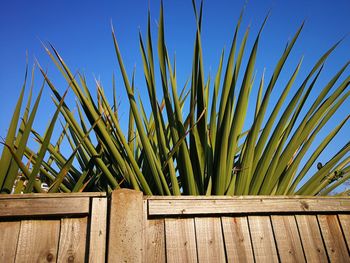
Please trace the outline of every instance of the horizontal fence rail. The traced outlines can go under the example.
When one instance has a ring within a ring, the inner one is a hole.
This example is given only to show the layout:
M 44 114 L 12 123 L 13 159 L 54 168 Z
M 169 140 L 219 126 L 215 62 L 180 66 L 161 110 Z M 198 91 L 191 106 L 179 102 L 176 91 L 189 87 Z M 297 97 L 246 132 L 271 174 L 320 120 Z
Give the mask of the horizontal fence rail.
M 203 197 L 183 196 L 175 197 L 143 196 L 141 192 L 123 189 L 114 191 L 109 199 L 104 193 L 5 195 L 0 195 L 0 262 L 330 262 L 350 262 L 350 198 L 346 197 L 260 196 L 214 197 Z
M 199 198 L 193 197 L 185 198 L 181 197 L 177 198 L 162 198 L 152 197 L 147 199 L 148 203 L 148 215 L 179 215 L 212 214 L 231 214 L 254 213 L 289 213 L 322 212 L 350 212 L 350 198 L 339 198 L 325 197 L 321 198 L 315 197 L 278 197 L 264 196 L 262 197 L 242 196 L 240 197 L 230 197 L 226 198 L 218 197 L 213 197 Z

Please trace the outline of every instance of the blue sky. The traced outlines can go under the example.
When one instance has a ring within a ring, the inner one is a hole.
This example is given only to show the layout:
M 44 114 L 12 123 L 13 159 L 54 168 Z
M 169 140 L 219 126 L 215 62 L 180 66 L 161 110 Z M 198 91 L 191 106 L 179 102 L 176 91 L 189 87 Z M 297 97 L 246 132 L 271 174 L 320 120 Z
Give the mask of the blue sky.
M 118 68 L 111 36 L 110 23 L 112 19 L 129 76 L 136 65 L 136 85 L 138 92 L 142 95 L 146 93 L 138 41 L 138 31 L 145 33 L 146 27 L 148 6 L 150 6 L 154 31 L 153 39 L 156 40 L 156 31 L 160 0 L 145 1 L 141 0 L 117 1 L 24 1 L 14 0 L 2 2 L 0 10 L 0 92 L 0 136 L 4 138 L 23 81 L 26 50 L 29 55 L 29 66 L 37 58 L 43 68 L 47 69 L 50 77 L 62 93 L 67 87 L 42 47 L 40 41 L 53 44 L 74 72 L 79 71 L 85 74 L 93 89 L 94 77 L 101 80 L 108 94 L 110 94 L 112 74 L 116 74 L 120 111 L 126 120 L 128 105 Z M 302 22 L 306 20 L 304 29 L 292 53 L 281 79 L 281 87 L 284 82 L 283 76 L 288 76 L 300 58 L 305 56 L 299 79 L 299 83 L 322 53 L 337 41 L 350 32 L 350 0 L 321 1 L 317 0 L 297 0 L 293 1 L 271 0 L 262 1 L 252 0 L 247 3 L 242 28 L 252 25 L 248 48 L 252 45 L 255 35 L 268 11 L 271 10 L 271 15 L 264 30 L 258 55 L 256 72 L 259 79 L 265 67 L 268 80 L 272 71 L 287 42 L 293 35 Z M 205 73 L 206 78 L 215 74 L 222 48 L 230 46 L 233 33 L 240 11 L 244 5 L 245 1 L 223 0 L 206 0 L 204 4 L 204 15 L 202 36 Z M 170 54 L 176 54 L 178 69 L 179 86 L 183 85 L 190 73 L 195 32 L 195 22 L 191 0 L 164 1 L 166 37 Z M 331 76 L 350 59 L 350 37 L 348 36 L 337 49 L 327 63 L 315 92 L 319 91 Z M 54 110 L 48 89 L 46 87 L 35 125 L 36 129 L 43 133 Z M 347 100 L 324 134 L 349 113 L 349 100 Z M 349 139 L 350 127 L 348 123 L 343 129 L 340 139 L 333 144 L 335 149 L 341 146 Z M 37 69 L 34 91 L 36 95 L 42 82 L 41 77 Z M 69 97 L 73 101 L 72 91 Z M 348 69 L 345 75 L 350 75 Z M 327 159 L 327 153 L 323 158 Z

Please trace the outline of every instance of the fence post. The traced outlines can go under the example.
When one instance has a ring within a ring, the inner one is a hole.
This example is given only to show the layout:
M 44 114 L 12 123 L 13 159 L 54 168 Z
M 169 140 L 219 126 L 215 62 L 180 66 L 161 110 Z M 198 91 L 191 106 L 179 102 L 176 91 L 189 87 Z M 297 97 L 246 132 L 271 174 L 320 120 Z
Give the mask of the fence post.
M 109 234 L 108 253 L 108 262 L 141 262 L 142 258 L 143 236 L 142 237 L 143 213 L 143 196 L 142 192 L 126 189 L 121 189 L 113 191 L 111 199 L 110 206 Z

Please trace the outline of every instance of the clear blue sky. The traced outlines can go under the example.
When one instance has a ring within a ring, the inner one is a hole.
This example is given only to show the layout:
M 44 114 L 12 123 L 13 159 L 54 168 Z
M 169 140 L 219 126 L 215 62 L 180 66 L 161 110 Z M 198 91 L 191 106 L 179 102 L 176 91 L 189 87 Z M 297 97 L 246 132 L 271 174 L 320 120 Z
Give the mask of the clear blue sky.
M 156 30 L 159 11 L 159 0 L 71 1 L 64 0 L 42 1 L 11 0 L 2 2 L 0 10 L 0 92 L 0 136 L 4 137 L 23 81 L 25 65 L 25 54 L 28 49 L 29 65 L 33 64 L 36 57 L 44 68 L 48 68 L 48 73 L 62 93 L 67 87 L 62 80 L 41 45 L 40 41 L 53 43 L 74 72 L 78 70 L 85 73 L 89 82 L 93 84 L 94 76 L 100 78 L 106 89 L 110 87 L 112 73 L 117 73 L 118 97 L 121 102 L 121 112 L 127 114 L 127 102 L 118 69 L 111 36 L 110 20 L 113 22 L 129 75 L 136 64 L 136 82 L 139 93 L 144 94 L 145 89 L 138 43 L 138 31 L 145 33 L 149 1 L 152 18 L 152 26 Z M 268 11 L 271 10 L 271 16 L 264 30 L 257 63 L 257 76 L 261 76 L 264 66 L 268 78 L 286 43 L 305 19 L 306 25 L 288 63 L 287 71 L 295 66 L 300 57 L 304 55 L 304 63 L 300 75 L 305 77 L 306 72 L 321 54 L 339 39 L 350 32 L 350 0 L 287 0 L 252 0 L 248 2 L 242 28 L 245 29 L 250 23 L 252 33 L 249 42 L 251 46 L 255 34 Z M 206 77 L 215 73 L 221 51 L 224 46 L 229 47 L 235 25 L 244 1 L 224 0 L 208 0 L 204 2 L 203 46 Z M 166 29 L 166 37 L 171 55 L 176 52 L 180 87 L 190 74 L 195 27 L 191 0 L 164 0 Z M 325 83 L 350 57 L 350 37 L 347 37 L 327 62 L 320 84 Z M 39 131 L 43 132 L 54 109 L 50 100 L 50 91 L 46 88 L 35 126 Z M 342 145 L 350 136 L 350 127 L 348 123 L 344 128 L 341 137 L 345 140 L 338 140 L 334 147 Z M 334 125 L 349 112 L 349 99 L 339 113 L 333 120 Z M 37 70 L 35 82 L 35 95 L 41 86 L 41 76 Z M 321 84 L 315 89 L 322 89 Z

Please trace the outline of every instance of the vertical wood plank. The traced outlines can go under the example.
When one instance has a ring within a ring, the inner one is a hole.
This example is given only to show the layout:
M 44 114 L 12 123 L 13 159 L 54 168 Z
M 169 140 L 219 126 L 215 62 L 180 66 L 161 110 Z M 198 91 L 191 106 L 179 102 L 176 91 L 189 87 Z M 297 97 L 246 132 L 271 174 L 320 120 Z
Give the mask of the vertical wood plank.
M 145 222 L 145 244 L 146 242 L 145 251 L 145 256 L 144 258 L 145 262 L 152 262 L 156 263 L 157 262 L 161 263 L 166 261 L 165 254 L 165 238 L 164 223 L 164 219 L 153 219 L 151 220 L 147 220 L 147 222 Z
M 198 262 L 226 262 L 225 252 L 224 248 L 222 232 L 221 222 L 220 218 L 216 217 L 204 217 L 202 218 L 195 218 L 195 226 L 197 246 L 198 256 Z
M 337 215 L 318 215 L 319 224 L 325 245 L 328 253 L 329 259 L 333 262 L 346 262 L 346 261 L 350 262 L 350 257 L 348 251 L 338 220 Z
M 112 194 L 110 212 L 110 221 L 108 251 L 108 262 L 141 262 L 142 258 L 143 240 L 142 232 L 143 220 L 143 202 L 142 198 L 143 196 L 142 192 L 126 189 L 121 189 L 113 192 Z
M 174 262 L 197 262 L 197 255 L 195 235 L 194 218 L 183 218 L 179 219 L 171 218 L 165 218 L 165 227 L 166 249 L 166 254 L 167 262 L 171 263 Z
M 315 215 L 295 215 L 299 231 L 303 246 L 306 259 L 307 262 L 328 262 L 327 254 L 324 247 L 322 237 L 318 225 L 317 219 Z
M 272 215 L 271 218 L 274 233 L 281 262 L 305 262 L 305 259 L 303 250 L 297 227 L 296 221 L 294 216 L 280 215 Z
M 155 263 L 161 263 L 166 262 L 165 247 L 165 230 L 164 223 L 165 225 L 164 219 L 148 219 L 147 206 L 147 200 L 144 200 L 144 228 L 143 226 L 144 232 L 144 246 L 143 253 L 144 251 L 143 260 L 144 262 Z
M 350 214 L 339 214 L 338 216 L 341 226 L 342 230 L 343 228 L 343 233 L 349 249 L 350 249 Z
M 8 222 L 0 222 L 0 262 L 13 262 L 15 257 L 17 244 L 19 235 L 20 225 L 20 221 L 10 221 Z
M 248 219 L 250 229 L 253 248 L 255 258 L 257 262 L 278 262 L 278 257 L 275 244 L 271 225 L 269 216 L 249 216 Z
M 21 223 L 19 238 L 17 245 L 16 257 L 15 262 L 56 262 L 57 256 L 58 244 L 60 228 L 60 220 L 23 220 Z
M 89 258 L 89 262 L 93 263 L 94 262 L 105 262 L 106 254 L 106 241 L 107 235 L 106 237 L 107 225 L 107 198 L 92 198 L 91 219 L 90 229 Z
M 249 232 L 247 217 L 222 217 L 222 224 L 224 236 L 224 240 L 228 262 L 254 262 L 254 259 Z
M 57 262 L 67 262 L 71 263 L 76 262 L 84 262 L 85 258 L 86 244 L 87 220 L 87 216 L 82 218 L 65 218 L 61 219 L 60 237 L 59 242 L 59 246 L 58 257 Z

